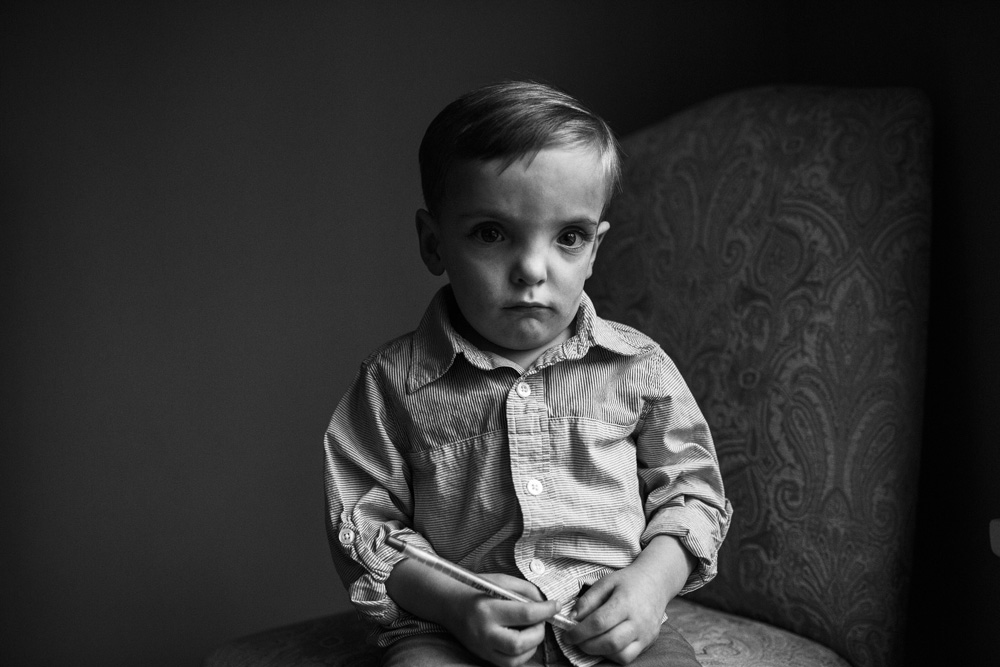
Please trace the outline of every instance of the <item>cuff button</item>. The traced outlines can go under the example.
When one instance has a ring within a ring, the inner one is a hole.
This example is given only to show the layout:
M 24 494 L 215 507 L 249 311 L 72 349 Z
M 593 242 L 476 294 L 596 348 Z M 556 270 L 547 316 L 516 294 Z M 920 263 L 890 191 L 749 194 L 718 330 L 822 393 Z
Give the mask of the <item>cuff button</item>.
M 351 545 L 355 540 L 355 531 L 349 528 L 345 528 L 340 529 L 339 536 L 339 540 L 342 545 L 347 546 Z

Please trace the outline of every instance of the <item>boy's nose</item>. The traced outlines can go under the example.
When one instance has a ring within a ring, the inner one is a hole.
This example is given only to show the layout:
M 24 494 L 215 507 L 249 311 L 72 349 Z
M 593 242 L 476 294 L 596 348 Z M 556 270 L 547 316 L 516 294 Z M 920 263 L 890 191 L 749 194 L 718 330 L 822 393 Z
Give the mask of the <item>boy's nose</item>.
M 518 254 L 512 270 L 512 278 L 515 283 L 526 285 L 536 285 L 545 281 L 546 277 L 546 264 L 544 253 L 537 251 L 527 250 Z

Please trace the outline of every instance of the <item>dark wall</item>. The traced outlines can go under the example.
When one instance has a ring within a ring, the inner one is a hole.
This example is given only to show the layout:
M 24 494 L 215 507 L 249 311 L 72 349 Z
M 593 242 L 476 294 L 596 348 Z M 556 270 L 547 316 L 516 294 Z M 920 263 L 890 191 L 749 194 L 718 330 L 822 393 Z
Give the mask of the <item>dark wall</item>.
M 443 105 L 468 88 L 503 77 L 537 77 L 557 83 L 592 104 L 623 134 L 717 93 L 768 82 L 920 86 L 937 109 L 935 220 L 928 434 L 918 532 L 914 657 L 986 655 L 1000 621 L 1000 561 L 988 551 L 987 522 L 1000 514 L 1000 449 L 989 417 L 1000 396 L 1000 300 L 996 296 L 999 87 L 996 13 L 985 4 L 897 6 L 861 4 L 807 14 L 795 3 L 615 2 L 569 3 L 130 3 L 111 9 L 22 2 L 6 10 L 2 20 L 0 262 L 3 308 L 0 504 L 0 661 L 5 664 L 194 665 L 211 646 L 229 637 L 342 609 L 346 598 L 329 561 L 323 526 L 320 441 L 329 416 L 363 356 L 380 342 L 413 328 L 438 282 L 423 269 L 416 252 L 412 213 L 420 204 L 415 154 L 424 127 Z

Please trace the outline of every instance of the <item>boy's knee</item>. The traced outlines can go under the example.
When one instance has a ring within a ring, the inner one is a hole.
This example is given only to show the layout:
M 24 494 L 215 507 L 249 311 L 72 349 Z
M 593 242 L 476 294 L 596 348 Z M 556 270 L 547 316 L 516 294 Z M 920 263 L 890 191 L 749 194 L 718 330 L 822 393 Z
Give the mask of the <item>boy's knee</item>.
M 451 635 L 444 633 L 434 633 L 432 634 L 421 634 L 401 639 L 392 644 L 384 651 L 380 667 L 490 667 L 487 663 L 479 659 L 466 649 Z

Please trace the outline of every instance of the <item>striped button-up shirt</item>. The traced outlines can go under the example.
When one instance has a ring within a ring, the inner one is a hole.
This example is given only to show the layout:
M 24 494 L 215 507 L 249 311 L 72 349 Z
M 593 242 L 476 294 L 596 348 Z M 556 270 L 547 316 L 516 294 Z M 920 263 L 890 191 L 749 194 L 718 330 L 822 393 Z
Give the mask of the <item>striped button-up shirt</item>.
M 600 319 L 584 294 L 572 338 L 546 352 L 526 371 L 510 361 L 478 349 L 456 331 L 448 314 L 456 307 L 447 285 L 435 297 L 416 331 L 388 343 L 367 358 L 335 412 L 326 435 L 327 527 L 335 564 L 360 615 L 372 623 L 372 641 L 384 647 L 402 636 L 442 630 L 401 610 L 386 594 L 385 582 L 401 555 L 385 543 L 391 534 L 476 572 L 501 572 L 531 580 L 547 598 L 565 601 L 568 612 L 583 586 L 632 563 L 644 545 L 659 534 L 675 535 L 699 562 L 681 593 L 697 588 L 715 576 L 717 553 L 731 519 L 711 435 L 701 412 L 674 365 L 655 342 L 630 327 Z M 582 666 L 596 661 L 563 641 L 557 628 L 556 639 L 571 661 Z

